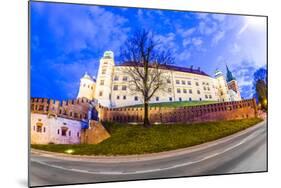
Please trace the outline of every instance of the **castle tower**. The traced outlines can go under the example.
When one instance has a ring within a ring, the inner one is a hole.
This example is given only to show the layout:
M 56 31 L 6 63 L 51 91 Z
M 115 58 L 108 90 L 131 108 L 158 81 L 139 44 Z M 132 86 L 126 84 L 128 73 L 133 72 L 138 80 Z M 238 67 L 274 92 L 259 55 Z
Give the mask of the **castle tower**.
M 228 86 L 226 81 L 221 71 L 217 70 L 216 69 L 215 76 L 215 77 L 217 81 L 218 89 L 218 93 L 219 101 L 223 102 L 225 101 L 229 101 L 230 99 L 229 100 L 228 90 Z
M 103 56 L 100 60 L 100 63 L 97 78 L 97 82 L 96 86 L 95 97 L 102 106 L 110 107 L 111 105 L 111 96 L 112 80 L 114 65 L 115 67 L 114 60 L 114 53 L 111 51 L 105 51 L 104 55 Z
M 86 98 L 90 100 L 92 100 L 94 97 L 95 87 L 96 85 L 95 80 L 88 75 L 87 72 L 86 72 L 84 76 L 80 79 L 80 86 L 77 98 Z
M 236 95 L 237 100 L 241 100 L 241 97 L 239 89 L 238 84 L 235 77 L 233 76 L 231 71 L 229 69 L 227 65 L 226 64 L 227 76 L 227 83 L 229 90 L 233 90 L 236 93 L 237 97 Z

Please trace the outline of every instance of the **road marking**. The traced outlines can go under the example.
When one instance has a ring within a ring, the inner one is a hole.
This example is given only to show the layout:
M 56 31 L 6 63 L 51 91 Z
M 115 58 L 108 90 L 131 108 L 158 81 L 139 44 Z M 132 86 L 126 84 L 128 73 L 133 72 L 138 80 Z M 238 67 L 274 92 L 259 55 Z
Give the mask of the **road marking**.
M 251 134 L 238 143 L 230 147 L 225 149 L 220 152 L 209 155 L 197 160 L 184 163 L 177 164 L 169 167 L 167 167 L 155 169 L 144 170 L 127 172 L 128 171 L 90 171 L 86 170 L 78 169 L 71 168 L 71 169 L 56 165 L 49 164 L 45 162 L 34 159 L 31 159 L 32 162 L 34 162 L 47 166 L 64 170 L 82 173 L 93 174 L 113 175 L 123 175 L 140 174 L 156 172 L 166 170 L 170 170 L 176 168 L 187 166 L 204 161 L 222 154 L 227 152 L 245 143 L 249 140 L 256 136 L 256 134 Z

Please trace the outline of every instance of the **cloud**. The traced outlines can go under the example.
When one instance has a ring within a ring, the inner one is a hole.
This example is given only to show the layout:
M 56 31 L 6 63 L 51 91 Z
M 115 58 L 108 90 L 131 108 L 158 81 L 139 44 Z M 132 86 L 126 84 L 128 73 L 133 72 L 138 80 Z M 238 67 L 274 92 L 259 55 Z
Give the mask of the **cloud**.
M 216 31 L 218 30 L 218 24 L 215 22 L 210 22 L 208 23 L 204 21 L 202 21 L 199 23 L 199 27 L 198 28 L 200 33 L 204 35 L 208 35 L 212 34 Z
M 212 18 L 215 20 L 219 21 L 220 22 L 224 21 L 226 17 L 226 15 L 220 14 L 212 14 Z
M 194 28 L 185 29 L 187 30 L 180 28 L 179 28 L 176 30 L 177 34 L 178 34 L 182 37 L 184 38 L 189 37 L 193 34 L 194 34 L 194 33 L 196 30 L 196 28 L 192 27 Z
M 193 39 L 192 37 L 191 43 L 195 46 L 201 46 L 203 43 L 202 39 L 198 37 L 194 37 Z
M 230 52 L 233 54 L 236 54 L 240 52 L 241 48 L 237 43 L 232 43 L 234 44 L 231 44 L 230 48 Z
M 216 45 L 222 38 L 223 40 L 223 38 L 225 35 L 225 31 L 220 31 L 216 32 L 212 40 L 212 45 Z
M 184 50 L 176 56 L 176 60 L 178 61 L 187 62 L 185 61 L 189 59 L 191 55 L 190 51 L 186 49 L 187 50 Z
M 158 34 L 154 36 L 156 41 L 159 41 L 161 44 L 160 49 L 165 50 L 169 49 L 172 50 L 173 53 L 177 53 L 178 48 L 175 43 L 175 39 L 176 35 L 173 33 L 169 33 L 165 35 L 162 35 Z
M 231 67 L 234 77 L 237 79 L 238 85 L 244 98 L 250 98 L 252 97 L 254 92 L 252 88 L 253 85 L 254 73 L 259 67 L 258 68 L 255 64 L 255 62 L 248 60 L 244 60 L 240 62 L 232 65 Z
M 92 6 L 87 7 L 83 6 L 75 5 L 66 5 L 62 6 L 55 4 L 46 4 L 46 12 L 44 16 L 47 20 L 49 30 L 54 37 L 58 44 L 57 45 L 66 53 L 76 52 L 86 48 L 90 47 L 94 49 L 106 50 L 106 48 L 112 48 L 115 50 L 119 49 L 122 43 L 126 38 L 126 33 L 128 32 L 128 28 L 124 28 L 124 24 L 128 21 L 126 18 L 105 10 L 103 8 Z

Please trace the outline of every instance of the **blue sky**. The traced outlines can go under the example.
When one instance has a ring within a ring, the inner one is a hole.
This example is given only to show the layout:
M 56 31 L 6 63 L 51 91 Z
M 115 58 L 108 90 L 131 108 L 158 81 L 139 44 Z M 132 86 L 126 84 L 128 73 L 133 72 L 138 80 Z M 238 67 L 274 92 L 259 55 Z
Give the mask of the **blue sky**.
M 31 97 L 44 97 L 62 100 L 63 99 L 76 98 L 79 87 L 80 78 L 87 72 L 93 76 L 96 76 L 100 58 L 106 50 L 114 51 L 117 63 L 119 50 L 126 40 L 136 29 L 146 29 L 152 31 L 157 39 L 163 42 L 163 47 L 171 48 L 175 57 L 175 64 L 179 66 L 198 67 L 210 75 L 214 74 L 215 69 L 221 69 L 225 74 L 225 64 L 229 66 L 237 80 L 243 97 L 250 98 L 253 93 L 252 88 L 253 74 L 258 68 L 266 66 L 266 18 L 260 17 L 243 16 L 219 14 L 211 14 L 191 12 L 168 11 L 132 8 L 123 8 L 53 3 L 31 2 L 31 60 L 30 64 L 31 72 Z

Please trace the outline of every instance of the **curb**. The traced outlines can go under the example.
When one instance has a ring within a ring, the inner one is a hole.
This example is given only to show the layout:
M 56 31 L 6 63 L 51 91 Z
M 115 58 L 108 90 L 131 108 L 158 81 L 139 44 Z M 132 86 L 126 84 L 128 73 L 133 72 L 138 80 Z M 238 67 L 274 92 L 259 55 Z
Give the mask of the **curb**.
M 259 123 L 246 129 L 228 136 L 212 141 L 197 145 L 179 149 L 174 150 L 155 153 L 147 154 L 132 155 L 112 156 L 99 156 L 77 155 L 72 155 L 61 153 L 52 152 L 35 149 L 31 148 L 31 154 L 36 154 L 40 156 L 48 157 L 53 158 L 73 161 L 98 162 L 108 163 L 125 162 L 144 161 L 162 159 L 175 156 L 191 153 L 197 151 L 203 150 L 223 143 L 235 138 L 243 135 L 262 126 L 267 121 L 263 121 Z

